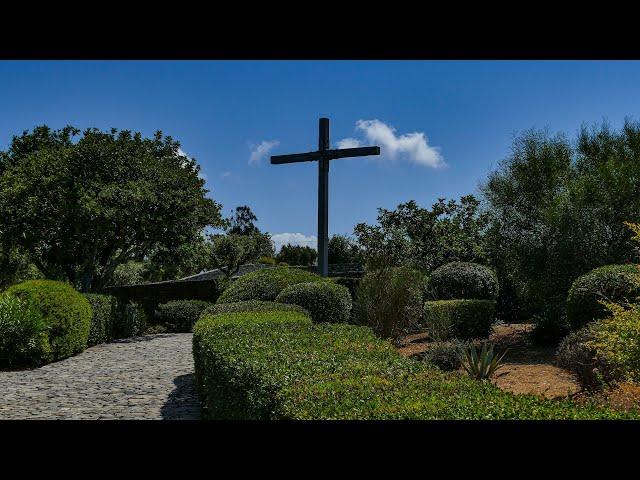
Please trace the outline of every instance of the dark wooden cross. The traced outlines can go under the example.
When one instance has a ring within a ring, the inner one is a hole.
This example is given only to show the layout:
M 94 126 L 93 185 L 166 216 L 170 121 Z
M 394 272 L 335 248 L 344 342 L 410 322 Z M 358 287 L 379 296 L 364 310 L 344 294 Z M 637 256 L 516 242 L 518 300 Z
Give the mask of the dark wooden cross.
M 329 161 L 340 158 L 375 155 L 381 154 L 379 146 L 339 149 L 330 149 L 329 132 L 329 118 L 319 118 L 319 146 L 317 151 L 295 154 L 271 156 L 271 164 L 281 164 L 311 161 L 318 161 L 319 169 L 318 194 L 318 273 L 323 277 L 328 277 L 328 185 Z

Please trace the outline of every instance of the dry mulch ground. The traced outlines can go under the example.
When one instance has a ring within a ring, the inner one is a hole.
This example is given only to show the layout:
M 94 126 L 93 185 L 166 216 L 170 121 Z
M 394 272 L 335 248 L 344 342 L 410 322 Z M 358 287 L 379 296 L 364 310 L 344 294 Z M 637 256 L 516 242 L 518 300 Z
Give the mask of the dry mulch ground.
M 531 345 L 527 338 L 531 325 L 527 324 L 500 324 L 494 328 L 489 340 L 494 343 L 497 352 L 509 348 L 504 365 L 496 374 L 493 381 L 499 388 L 516 394 L 527 393 L 539 395 L 549 398 L 563 397 L 575 394 L 580 391 L 580 386 L 573 374 L 555 365 L 555 349 Z M 424 333 L 407 336 L 403 338 L 398 349 L 401 354 L 408 356 L 417 356 L 428 348 L 428 336 Z

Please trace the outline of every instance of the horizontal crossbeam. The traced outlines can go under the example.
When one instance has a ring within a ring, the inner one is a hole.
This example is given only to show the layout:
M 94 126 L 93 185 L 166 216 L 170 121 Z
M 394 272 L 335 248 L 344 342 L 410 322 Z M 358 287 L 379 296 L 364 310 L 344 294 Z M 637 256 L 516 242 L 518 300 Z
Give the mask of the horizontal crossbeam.
M 376 155 L 380 155 L 380 147 L 375 146 L 373 147 L 363 147 L 339 149 L 311 152 L 296 154 L 281 155 L 271 156 L 271 164 L 281 164 L 301 162 L 314 161 L 318 160 L 322 158 L 332 160 L 342 158 L 363 156 Z

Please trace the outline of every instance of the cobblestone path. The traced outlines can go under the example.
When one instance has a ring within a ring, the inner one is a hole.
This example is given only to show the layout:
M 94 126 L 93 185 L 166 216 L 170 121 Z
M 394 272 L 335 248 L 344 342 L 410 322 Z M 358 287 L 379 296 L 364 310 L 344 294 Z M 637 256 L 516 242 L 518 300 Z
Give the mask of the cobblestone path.
M 79 355 L 32 370 L 14 371 L 0 371 L 0 419 L 199 419 L 199 407 L 193 377 L 192 334 L 159 334 L 131 338 L 91 347 Z

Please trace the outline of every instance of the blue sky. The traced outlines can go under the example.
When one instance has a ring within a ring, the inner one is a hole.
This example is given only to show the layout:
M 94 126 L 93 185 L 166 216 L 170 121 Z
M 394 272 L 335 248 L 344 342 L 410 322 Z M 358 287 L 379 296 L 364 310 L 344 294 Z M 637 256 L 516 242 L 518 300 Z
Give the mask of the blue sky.
M 375 222 L 378 207 L 391 208 L 412 198 L 425 207 L 441 196 L 451 198 L 474 192 L 501 158 L 508 154 L 513 134 L 532 127 L 563 131 L 573 137 L 581 124 L 608 120 L 613 127 L 620 127 L 626 115 L 637 119 L 640 106 L 640 62 L 550 61 L 67 61 L 0 61 L 0 148 L 5 149 L 12 136 L 37 125 L 132 129 L 148 135 L 159 129 L 179 140 L 183 150 L 201 164 L 212 197 L 223 204 L 226 215 L 237 205 L 248 204 L 258 216 L 260 228 L 273 234 L 300 234 L 297 239 L 316 235 L 317 166 L 312 163 L 271 166 L 267 155 L 316 150 L 318 117 L 330 117 L 332 146 L 354 144 L 353 138 L 363 145 L 380 144 L 383 150 L 383 159 L 356 158 L 332 161 L 330 177 L 330 233 L 351 233 L 356 222 Z

